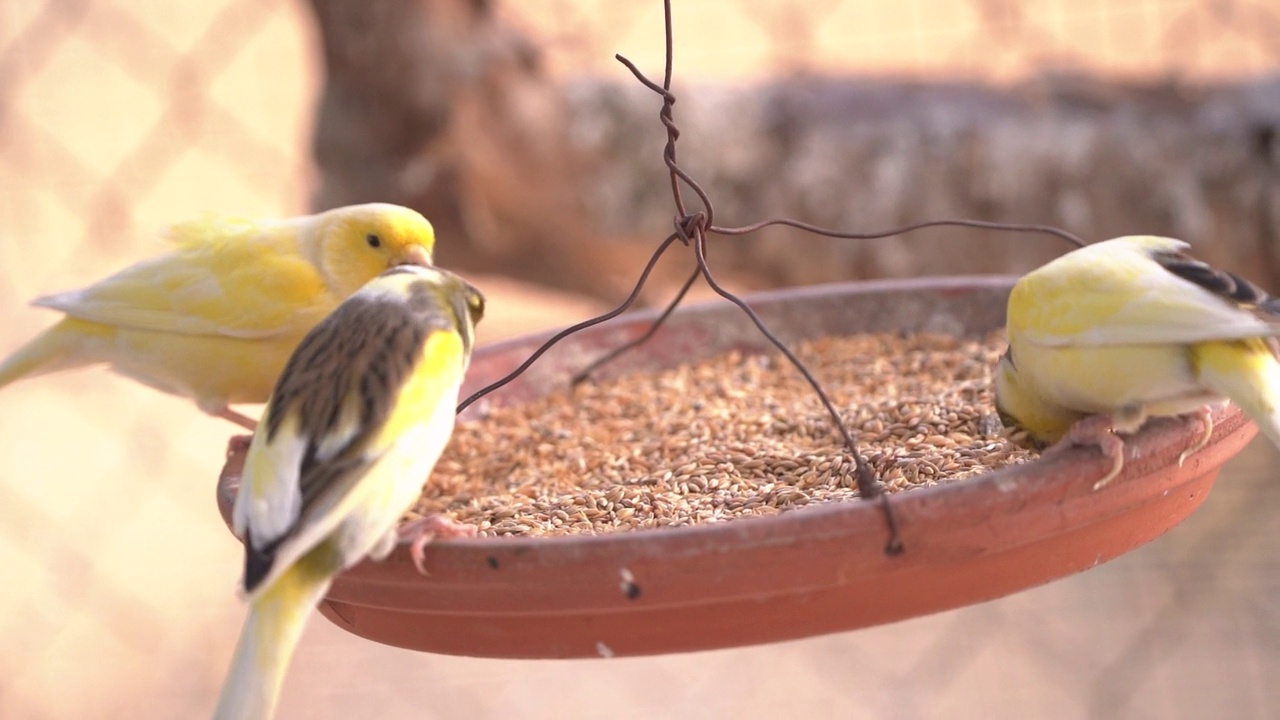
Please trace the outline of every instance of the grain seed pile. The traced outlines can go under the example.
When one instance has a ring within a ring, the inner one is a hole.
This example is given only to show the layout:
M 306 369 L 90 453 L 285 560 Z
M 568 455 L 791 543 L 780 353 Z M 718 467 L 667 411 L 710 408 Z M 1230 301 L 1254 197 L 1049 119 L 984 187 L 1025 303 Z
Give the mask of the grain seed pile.
M 482 419 L 460 423 L 428 483 L 416 513 L 441 513 L 478 527 L 480 535 L 554 535 L 607 532 L 724 521 L 819 503 L 847 501 L 857 498 L 853 463 L 822 404 L 797 371 L 781 355 L 751 356 L 732 353 L 669 370 L 583 384 L 525 405 L 493 409 Z M 997 332 L 979 341 L 939 335 L 867 335 L 822 339 L 797 345 L 795 351 L 820 381 L 855 435 L 862 453 L 890 492 L 955 480 L 1027 460 L 1034 454 L 1003 438 L 992 404 L 991 373 L 1005 344 Z

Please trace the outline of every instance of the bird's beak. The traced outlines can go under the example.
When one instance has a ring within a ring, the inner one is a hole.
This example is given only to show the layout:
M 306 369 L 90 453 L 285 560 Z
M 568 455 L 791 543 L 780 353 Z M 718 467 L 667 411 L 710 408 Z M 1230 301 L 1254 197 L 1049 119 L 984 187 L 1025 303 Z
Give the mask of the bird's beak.
M 429 267 L 432 265 L 432 259 L 429 251 L 423 245 L 409 245 L 392 261 L 391 266 L 410 265 L 415 265 Z

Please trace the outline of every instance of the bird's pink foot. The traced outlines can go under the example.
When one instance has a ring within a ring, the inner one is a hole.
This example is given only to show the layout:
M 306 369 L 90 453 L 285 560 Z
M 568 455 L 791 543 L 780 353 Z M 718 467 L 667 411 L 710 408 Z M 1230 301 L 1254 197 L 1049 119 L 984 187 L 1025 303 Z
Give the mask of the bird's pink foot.
M 1093 485 L 1093 490 L 1100 490 L 1112 481 L 1121 471 L 1124 463 L 1123 440 L 1112 431 L 1112 418 L 1107 414 L 1086 417 L 1074 423 L 1061 440 L 1047 450 L 1045 454 L 1050 454 L 1074 447 L 1095 446 L 1099 448 L 1103 456 L 1112 460 L 1112 465 L 1109 471 Z
M 1195 445 L 1185 450 L 1179 455 L 1178 462 L 1179 468 L 1183 465 L 1186 459 L 1206 446 L 1211 438 L 1213 432 L 1214 426 L 1211 409 L 1206 405 L 1191 413 L 1191 417 L 1200 423 L 1202 427 L 1202 433 L 1200 438 Z
M 233 435 L 228 442 L 226 450 L 226 456 L 229 457 L 246 452 L 250 445 L 253 437 L 252 434 Z
M 439 538 L 474 537 L 477 533 L 477 526 L 458 522 L 441 515 L 430 515 L 400 526 L 398 531 L 402 540 L 410 540 L 410 554 L 416 568 L 422 575 L 429 575 L 424 565 L 424 550 L 427 545 Z

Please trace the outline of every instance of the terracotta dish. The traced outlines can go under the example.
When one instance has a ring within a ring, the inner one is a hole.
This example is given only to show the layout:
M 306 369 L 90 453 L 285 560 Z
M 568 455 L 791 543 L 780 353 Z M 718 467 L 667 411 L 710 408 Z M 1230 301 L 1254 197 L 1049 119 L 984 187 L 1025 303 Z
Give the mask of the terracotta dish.
M 403 546 L 383 563 L 365 562 L 339 577 L 320 609 L 331 621 L 357 635 L 396 646 L 446 654 L 516 658 L 612 657 L 699 650 L 769 642 L 860 628 L 981 602 L 1084 570 L 1147 543 L 1187 517 L 1205 499 L 1221 465 L 1248 443 L 1256 430 L 1234 407 L 1217 411 L 1212 440 L 1179 468 L 1178 455 L 1196 440 L 1198 425 L 1184 420 L 1158 420 L 1127 441 L 1125 471 L 1102 491 L 1091 489 L 1108 465 L 1095 448 L 1082 449 L 974 478 L 893 496 L 906 551 L 897 557 L 885 556 L 886 528 L 879 507 L 859 502 L 809 507 L 772 516 L 693 527 L 552 538 L 480 538 L 441 542 L 428 548 L 429 577 L 416 572 Z M 885 330 L 924 330 L 962 334 L 982 333 L 1002 325 L 1010 278 L 958 278 L 850 283 L 760 294 L 748 299 L 766 323 L 787 340 Z M 740 311 L 725 302 L 680 309 L 650 342 L 620 359 L 604 375 L 659 368 L 735 349 L 764 352 L 769 346 Z M 654 313 L 638 313 L 569 338 L 547 354 L 531 371 L 490 398 L 493 403 L 519 402 L 565 388 L 568 377 L 596 356 L 643 332 Z M 541 335 L 479 348 L 465 393 L 498 378 L 529 355 Z M 218 486 L 219 505 L 226 518 L 244 457 L 230 456 Z

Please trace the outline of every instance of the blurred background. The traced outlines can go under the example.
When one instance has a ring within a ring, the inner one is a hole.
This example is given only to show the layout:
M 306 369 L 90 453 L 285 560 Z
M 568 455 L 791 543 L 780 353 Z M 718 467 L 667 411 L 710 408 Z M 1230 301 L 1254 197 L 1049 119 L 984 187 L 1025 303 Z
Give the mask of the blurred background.
M 337 0 L 21 0 L 0 4 L 0 352 L 8 352 L 54 320 L 25 303 L 46 292 L 77 287 L 161 250 L 160 228 L 207 212 L 273 217 L 372 199 L 418 206 L 440 229 L 439 261 L 472 276 L 491 297 L 485 340 L 578 321 L 621 299 L 674 214 L 661 158 L 660 102 L 611 58 L 621 52 L 656 79 L 662 71 L 662 7 L 657 1 Z M 1197 254 L 1280 289 L 1280 3 L 1202 0 L 818 0 L 676 1 L 676 109 L 682 165 L 704 183 L 725 226 L 779 214 L 854 232 L 949 216 L 1059 225 L 1091 241 L 1130 232 L 1173 234 L 1195 243 Z M 1183 526 L 1145 548 L 1082 575 L 980 606 L 865 631 L 755 648 L 633 660 L 520 662 L 429 656 L 363 642 L 317 618 L 305 635 L 285 688 L 280 717 L 865 717 L 1280 717 L 1280 454 L 1258 442 L 1226 468 L 1207 504 Z M 244 614 L 234 592 L 241 554 L 214 509 L 213 488 L 231 425 L 201 416 L 191 405 L 94 370 L 16 384 L 0 397 L 0 718 L 197 717 L 210 712 Z M 829 241 L 784 231 L 713 241 L 712 266 L 737 289 L 933 272 L 1023 272 L 1064 249 L 1053 238 L 938 229 L 882 242 Z M 643 299 L 659 304 L 689 270 L 690 257 L 674 251 Z

